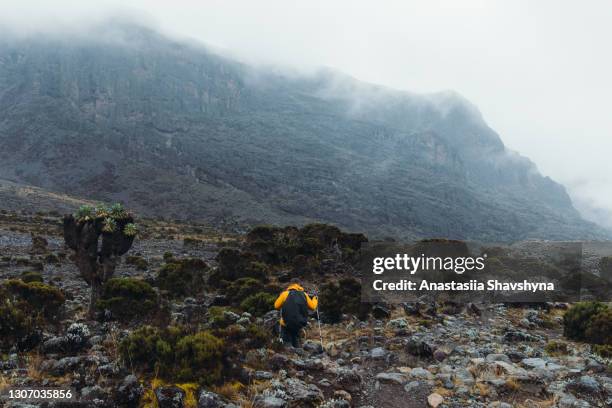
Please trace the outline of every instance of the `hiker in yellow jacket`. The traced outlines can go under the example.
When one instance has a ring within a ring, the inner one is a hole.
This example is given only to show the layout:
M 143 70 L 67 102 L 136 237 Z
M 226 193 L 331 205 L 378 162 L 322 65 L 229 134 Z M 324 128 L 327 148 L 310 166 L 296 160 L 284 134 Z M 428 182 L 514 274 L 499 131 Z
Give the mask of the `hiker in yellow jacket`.
M 308 313 L 308 309 L 312 310 L 316 310 L 318 305 L 318 298 L 309 296 L 299 284 L 291 284 L 286 290 L 281 293 L 275 302 L 275 309 L 281 309 L 281 317 L 280 321 L 281 331 L 281 335 L 283 342 L 290 344 L 294 347 L 299 347 L 300 333 L 301 329 L 307 325 Z

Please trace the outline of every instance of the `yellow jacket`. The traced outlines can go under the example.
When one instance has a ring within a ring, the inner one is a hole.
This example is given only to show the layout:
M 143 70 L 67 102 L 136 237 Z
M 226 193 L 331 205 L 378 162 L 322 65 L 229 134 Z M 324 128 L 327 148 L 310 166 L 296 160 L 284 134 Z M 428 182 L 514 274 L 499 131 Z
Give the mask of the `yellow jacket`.
M 304 292 L 304 289 L 298 284 L 291 284 L 286 290 L 282 292 L 276 300 L 274 306 L 277 310 L 281 309 L 283 305 L 289 294 L 289 290 L 294 290 Z M 306 301 L 308 308 L 312 310 L 316 310 L 318 303 L 318 298 L 315 296 L 311 298 L 307 293 L 304 293 Z M 285 326 L 285 323 L 281 316 L 280 322 L 281 326 Z

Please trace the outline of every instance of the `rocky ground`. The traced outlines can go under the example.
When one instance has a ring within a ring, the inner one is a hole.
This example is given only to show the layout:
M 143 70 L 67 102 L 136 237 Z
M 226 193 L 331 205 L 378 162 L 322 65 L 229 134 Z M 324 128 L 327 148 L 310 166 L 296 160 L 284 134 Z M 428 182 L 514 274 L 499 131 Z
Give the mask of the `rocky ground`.
M 57 215 L 2 212 L 0 216 L 0 280 L 19 277 L 26 270 L 40 270 L 45 281 L 62 289 L 66 295 L 65 316 L 60 322 L 45 329 L 40 346 L 27 352 L 19 352 L 14 348 L 0 355 L 0 407 L 59 406 L 98 407 L 133 406 L 216 408 L 221 407 L 336 407 L 607 407 L 612 406 L 612 376 L 610 362 L 591 352 L 591 346 L 569 341 L 562 337 L 562 316 L 568 305 L 558 304 L 540 308 L 474 305 L 452 310 L 430 305 L 376 306 L 367 322 L 347 315 L 340 324 L 322 324 L 322 344 L 314 315 L 307 330 L 303 348 L 295 349 L 273 346 L 247 351 L 242 359 L 244 376 L 238 380 L 202 389 L 162 382 L 128 368 L 119 357 L 117 345 L 135 326 L 87 319 L 88 287 L 69 258 L 71 252 L 64 247 Z M 117 276 L 139 276 L 150 280 L 163 262 L 164 253 L 201 258 L 214 267 L 219 247 L 240 238 L 218 235 L 204 227 L 150 220 L 142 223 L 143 232 L 129 252 L 147 260 L 146 270 L 123 262 L 117 269 Z M 18 403 L 8 400 L 5 391 L 11 387 L 29 387 L 34 386 L 63 387 L 75 389 L 77 402 L 69 404 L 47 403 Z M 169 304 L 171 323 L 187 324 L 193 321 L 206 321 L 208 308 L 214 301 L 216 294 L 206 293 L 201 296 L 174 300 Z M 242 326 L 253 323 L 269 328 L 278 317 L 274 310 L 257 319 L 249 314 L 227 313 L 227 318 Z M 67 343 L 80 345 L 73 352 L 65 352 Z M 196 237 L 196 241 L 185 241 L 184 237 Z

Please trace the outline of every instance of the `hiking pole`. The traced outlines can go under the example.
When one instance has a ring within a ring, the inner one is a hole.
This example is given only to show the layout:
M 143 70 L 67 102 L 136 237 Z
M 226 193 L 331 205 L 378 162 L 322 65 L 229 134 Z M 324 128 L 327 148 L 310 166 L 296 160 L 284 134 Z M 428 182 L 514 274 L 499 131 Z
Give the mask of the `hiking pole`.
M 316 286 L 315 287 L 315 295 L 317 298 L 317 305 L 316 312 L 318 325 L 320 337 L 320 343 L 323 351 L 324 349 L 322 333 L 320 318 L 318 304 L 318 290 Z
M 322 334 L 321 324 L 319 314 L 318 304 L 316 309 L 318 325 L 320 337 L 320 343 L 323 350 L 324 350 Z

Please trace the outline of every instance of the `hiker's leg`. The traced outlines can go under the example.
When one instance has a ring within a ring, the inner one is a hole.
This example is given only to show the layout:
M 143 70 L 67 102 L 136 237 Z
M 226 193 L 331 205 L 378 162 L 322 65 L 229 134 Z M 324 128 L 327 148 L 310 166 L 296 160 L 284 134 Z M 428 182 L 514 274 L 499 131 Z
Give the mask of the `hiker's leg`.
M 288 345 L 293 343 L 291 332 L 287 327 L 283 326 L 281 326 L 281 337 L 283 341 L 284 344 Z
M 292 346 L 296 348 L 300 347 L 300 334 L 301 330 L 297 330 L 292 332 L 292 338 L 291 342 Z

